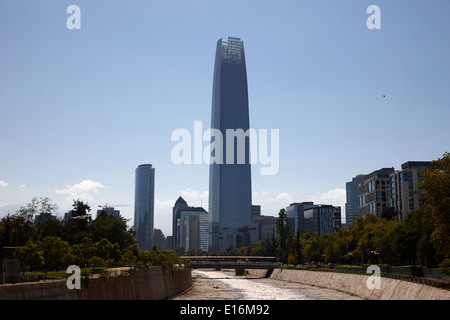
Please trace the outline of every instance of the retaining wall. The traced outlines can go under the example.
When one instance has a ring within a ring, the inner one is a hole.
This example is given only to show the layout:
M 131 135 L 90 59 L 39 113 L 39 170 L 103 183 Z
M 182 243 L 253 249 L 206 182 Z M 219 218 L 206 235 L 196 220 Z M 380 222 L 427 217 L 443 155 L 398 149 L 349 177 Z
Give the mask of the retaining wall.
M 269 278 L 280 280 L 299 283 L 332 289 L 348 293 L 369 300 L 450 300 L 450 290 L 441 289 L 417 283 L 382 277 L 380 279 L 380 289 L 368 289 L 367 282 L 369 275 L 362 275 L 342 273 L 309 271 L 305 270 L 281 269 L 275 269 Z M 251 276 L 253 271 L 249 271 Z
M 160 267 L 152 267 L 144 269 L 137 270 L 131 275 L 120 275 L 108 277 L 101 277 L 89 278 L 86 288 L 86 282 L 82 280 L 81 289 L 68 289 L 66 283 L 66 279 L 44 281 L 29 283 L 6 284 L 0 285 L 0 300 L 100 300 L 157 300 L 164 299 L 177 294 L 189 288 L 192 284 L 191 269 L 187 268 L 182 270 L 172 270 L 168 269 L 164 270 Z

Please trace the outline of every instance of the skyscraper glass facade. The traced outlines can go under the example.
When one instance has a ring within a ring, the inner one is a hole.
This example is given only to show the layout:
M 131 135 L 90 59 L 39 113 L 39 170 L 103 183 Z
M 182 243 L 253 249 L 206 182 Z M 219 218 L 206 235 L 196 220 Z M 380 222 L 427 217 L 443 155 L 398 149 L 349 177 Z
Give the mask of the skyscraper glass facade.
M 233 243 L 236 248 L 236 239 L 240 229 L 251 224 L 251 169 L 249 159 L 249 137 L 245 142 L 245 163 L 239 165 L 237 159 L 238 153 L 236 140 L 234 143 L 234 162 L 225 161 L 227 157 L 226 150 L 227 140 L 226 129 L 242 129 L 245 133 L 249 128 L 249 114 L 247 80 L 246 67 L 243 43 L 239 38 L 229 37 L 227 43 L 221 39 L 217 42 L 213 82 L 212 103 L 211 128 L 220 130 L 223 137 L 223 147 L 221 151 L 224 160 L 222 164 L 214 163 L 210 164 L 209 189 L 209 230 L 208 243 L 209 251 L 223 251 L 221 243 L 223 238 L 222 231 L 227 228 L 227 243 Z M 218 150 L 213 150 L 213 157 Z
M 346 225 L 350 225 L 356 220 L 359 215 L 359 211 L 358 210 L 359 206 L 358 187 L 360 183 L 364 180 L 365 174 L 360 174 L 353 178 L 352 177 L 352 181 L 346 183 L 346 201 L 345 205 Z
M 135 173 L 135 185 L 134 226 L 136 233 L 136 240 L 138 245 L 141 250 L 150 250 L 153 244 L 154 214 L 154 196 L 155 174 L 155 170 L 151 164 L 143 164 L 138 166 Z
M 188 208 L 188 205 L 186 201 L 180 196 L 175 203 L 174 207 L 173 207 L 172 228 L 172 248 L 175 248 L 178 244 L 179 246 L 179 236 L 178 238 L 179 231 L 178 233 L 179 227 L 179 221 L 180 211 Z
M 293 231 L 295 235 L 299 229 L 299 232 L 305 228 L 304 215 L 304 210 L 314 207 L 315 207 L 319 206 L 314 204 L 313 202 L 303 202 L 301 203 L 295 203 L 289 204 L 291 205 L 286 208 L 286 214 L 287 214 L 292 231 Z
M 304 210 L 304 219 L 305 229 L 311 230 L 319 235 L 326 234 L 330 234 L 336 232 L 341 226 L 341 208 L 330 205 L 318 205 Z
M 399 219 L 404 219 L 409 213 L 420 210 L 423 205 L 424 190 L 420 189 L 419 186 L 420 182 L 423 181 L 422 172 L 425 168 L 432 166 L 432 161 L 409 161 L 402 164 L 402 170 L 394 172 L 390 174 L 390 187 L 391 185 L 390 205 L 397 213 Z

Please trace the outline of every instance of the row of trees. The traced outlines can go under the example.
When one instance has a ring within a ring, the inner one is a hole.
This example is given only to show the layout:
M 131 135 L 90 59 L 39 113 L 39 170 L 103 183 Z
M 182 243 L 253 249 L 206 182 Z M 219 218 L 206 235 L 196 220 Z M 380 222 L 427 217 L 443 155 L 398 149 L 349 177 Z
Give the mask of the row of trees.
M 126 265 L 130 257 L 136 257 L 133 248 L 127 248 L 121 251 L 117 242 L 113 244 L 105 238 L 95 243 L 88 237 L 84 238 L 81 243 L 72 245 L 56 236 L 46 236 L 40 241 L 28 241 L 26 245 L 17 247 L 14 253 L 15 257 L 19 258 L 23 267 L 25 268 L 29 267 L 31 271 L 36 269 L 41 270 L 58 270 L 74 264 L 82 267 L 91 266 L 97 266 L 104 267 L 115 264 L 122 265 Z
M 283 209 L 279 212 L 278 225 L 283 225 L 284 231 L 284 237 L 269 237 L 255 244 L 237 249 L 229 248 L 224 254 L 234 255 L 274 256 L 284 263 L 295 264 L 301 264 L 306 262 L 321 263 L 354 264 L 368 264 L 379 263 L 393 265 L 421 264 L 431 267 L 435 267 L 446 262 L 445 255 L 438 252 L 430 237 L 432 230 L 423 212 L 416 212 L 409 215 L 405 220 L 400 221 L 379 218 L 372 214 L 368 214 L 364 218 L 360 217 L 347 229 L 341 229 L 337 232 L 330 234 L 324 234 L 320 236 L 309 230 L 298 232 L 294 235 L 286 223 L 285 213 Z
M 47 271 L 64 269 L 71 265 L 77 265 L 83 267 L 135 266 L 138 262 L 140 266 L 161 266 L 165 268 L 169 267 L 175 264 L 183 263 L 175 253 L 169 250 L 163 251 L 158 251 L 155 245 L 151 251 L 139 250 L 136 243 L 121 250 L 118 243 L 111 243 L 108 239 L 104 238 L 99 241 L 94 243 L 90 238 L 86 237 L 78 244 L 71 245 L 67 242 L 56 236 L 47 236 L 41 241 L 28 241 L 25 246 L 16 247 L 14 255 L 19 258 L 24 269 L 27 268 L 31 271 L 35 269 Z
M 90 214 L 91 209 L 88 204 L 78 200 L 74 200 L 73 204 L 73 208 L 70 212 L 70 219 L 65 220 L 55 216 L 59 208 L 47 198 L 33 198 L 31 202 L 25 207 L 20 208 L 15 214 L 9 214 L 0 220 L 0 248 L 9 246 L 13 247 L 26 245 L 29 241 L 36 242 L 41 241 L 48 236 L 56 236 L 67 242 L 71 245 L 81 243 L 86 237 L 91 239 L 95 243 L 105 238 L 112 243 L 117 243 L 121 250 L 133 244 L 134 244 L 135 231 L 127 226 L 127 220 L 121 217 L 117 218 L 108 215 L 103 211 L 95 220 L 91 219 Z M 0 251 L 0 256 L 4 253 Z M 37 215 L 37 221 L 34 220 Z
M 90 216 L 91 209 L 89 205 L 79 200 L 74 200 L 69 219 L 56 218 L 58 208 L 47 198 L 33 198 L 32 201 L 12 215 L 8 215 L 0 220 L 0 247 L 15 247 L 14 256 L 19 258 L 24 269 L 45 271 L 63 269 L 69 265 L 106 267 L 107 266 L 129 266 L 137 264 L 144 265 L 160 265 L 165 267 L 182 262 L 173 251 L 158 251 L 156 246 L 150 251 L 139 250 L 135 240 L 135 231 L 127 226 L 127 220 L 121 217 L 113 217 L 103 211 L 93 220 Z M 0 254 L 0 260 L 4 253 L 1 249 Z
M 444 255 L 437 252 L 436 248 L 430 237 L 432 230 L 429 221 L 422 211 L 409 214 L 406 219 L 399 221 L 395 219 L 390 220 L 378 217 L 372 214 L 368 214 L 364 217 L 359 217 L 350 227 L 340 229 L 336 233 L 319 235 L 309 230 L 303 230 L 294 234 L 289 224 L 285 210 L 281 208 L 277 221 L 277 237 L 267 237 L 262 241 L 249 246 L 245 246 L 238 248 L 228 248 L 223 254 L 230 255 L 275 256 L 282 262 L 292 264 L 301 264 L 306 262 L 346 264 L 366 264 L 379 263 L 392 265 L 421 264 L 435 267 L 444 259 Z M 199 256 L 201 252 L 196 251 L 192 253 Z

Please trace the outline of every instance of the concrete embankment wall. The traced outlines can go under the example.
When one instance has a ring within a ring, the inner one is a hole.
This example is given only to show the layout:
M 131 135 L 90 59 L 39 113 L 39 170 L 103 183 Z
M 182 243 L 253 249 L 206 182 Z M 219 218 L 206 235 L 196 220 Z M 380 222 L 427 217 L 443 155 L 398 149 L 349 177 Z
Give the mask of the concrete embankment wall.
M 109 277 L 102 277 L 90 278 L 86 286 L 86 282 L 82 280 L 81 289 L 67 289 L 66 280 L 56 280 L 27 283 L 8 284 L 0 285 L 0 300 L 18 300 L 22 299 L 31 300 L 134 300 L 160 300 L 177 294 L 187 289 L 192 285 L 191 270 L 188 268 L 181 270 L 172 270 L 168 269 L 164 270 L 160 267 L 153 267 L 144 269 L 136 270 L 132 275 L 120 275 Z
M 367 282 L 369 276 L 353 274 L 328 272 L 286 269 L 275 269 L 269 278 L 292 282 L 332 289 L 348 293 L 369 300 L 450 300 L 450 291 L 429 286 L 422 284 L 382 277 L 380 279 L 380 289 L 368 289 Z M 249 271 L 250 275 L 261 276 L 261 271 Z

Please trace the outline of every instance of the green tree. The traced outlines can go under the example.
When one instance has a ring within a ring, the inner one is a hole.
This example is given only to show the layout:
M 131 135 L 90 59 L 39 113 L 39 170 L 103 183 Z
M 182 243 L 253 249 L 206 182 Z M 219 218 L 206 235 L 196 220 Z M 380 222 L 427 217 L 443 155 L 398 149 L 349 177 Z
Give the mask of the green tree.
M 32 239 L 34 222 L 32 213 L 26 210 L 20 210 L 15 214 L 11 215 L 9 214 L 1 219 L 0 224 L 0 247 L 13 246 L 25 246 L 28 241 Z M 3 252 L 0 252 L 0 255 L 3 255 Z
M 252 245 L 251 252 L 250 250 L 250 255 L 255 256 L 268 256 L 272 257 L 276 256 L 276 249 L 278 245 L 277 239 L 273 236 L 271 237 L 267 237 L 263 239 L 263 240 Z
M 292 236 L 292 231 L 289 222 L 289 220 L 284 208 L 279 211 L 279 213 L 276 222 L 277 233 L 279 241 L 278 242 L 279 245 L 277 249 L 277 257 L 283 262 L 287 262 L 289 247 L 289 241 Z
M 47 236 L 57 236 L 65 240 L 67 239 L 67 230 L 64 224 L 63 220 L 57 217 L 52 217 L 54 218 L 44 219 L 34 224 L 33 233 L 32 239 L 35 241 L 40 240 Z
M 69 243 L 65 241 L 58 237 L 52 236 L 46 236 L 40 243 L 40 248 L 43 252 L 45 270 L 47 271 L 51 269 L 57 269 L 62 263 L 62 259 L 69 251 Z
M 55 216 L 58 210 L 58 205 L 51 203 L 51 200 L 47 197 L 39 197 L 41 198 L 34 197 L 27 205 L 26 207 L 21 207 L 17 213 L 21 215 L 27 216 L 30 221 L 30 223 L 33 227 L 31 233 L 32 234 L 28 234 L 29 239 L 34 241 L 41 240 L 46 236 L 54 235 L 58 234 L 62 234 L 62 225 L 61 220 L 58 220 Z
M 121 257 L 121 262 L 120 260 L 119 265 L 124 266 L 132 266 L 137 261 L 138 257 L 138 252 L 136 255 L 135 253 L 131 248 L 127 248 Z
M 303 262 L 302 245 L 300 235 L 300 230 L 298 229 L 295 237 L 292 237 L 290 243 L 290 254 L 288 257 L 288 263 L 296 265 L 304 263 Z
M 119 263 L 122 266 L 131 266 L 135 264 L 139 257 L 139 260 L 143 251 L 140 251 L 137 244 L 136 243 L 132 245 L 131 245 L 126 248 L 122 250 L 122 254 L 121 259 Z
M 113 244 L 105 238 L 104 238 L 94 244 L 96 255 L 97 256 L 104 260 L 107 260 L 114 255 L 113 250 Z
M 160 266 L 165 269 L 171 267 L 175 264 L 180 264 L 182 262 L 176 253 L 170 250 L 161 251 L 153 250 L 144 250 L 139 252 L 139 258 L 138 256 L 139 261 L 145 265 L 145 266 L 149 265 L 154 266 Z
M 88 263 L 92 257 L 96 255 L 96 249 L 92 240 L 88 237 L 84 237 L 80 243 L 72 245 L 73 249 L 73 253 L 78 261 L 78 265 L 81 267 L 85 267 Z
M 128 228 L 127 224 L 127 220 L 122 217 L 114 217 L 109 215 L 103 210 L 90 224 L 90 235 L 93 241 L 96 242 L 106 239 L 112 243 L 117 243 L 121 250 L 133 244 L 135 236 L 135 232 L 133 228 Z
M 77 244 L 81 242 L 85 237 L 90 237 L 90 226 L 91 218 L 90 213 L 91 209 L 89 204 L 79 200 L 73 200 L 72 209 L 70 213 L 71 218 L 65 222 L 65 227 L 67 235 L 66 239 L 69 243 L 73 244 Z
M 348 251 L 348 241 L 349 243 L 348 234 L 348 230 L 343 229 L 339 229 L 338 231 L 331 234 L 325 234 L 321 236 L 321 246 L 323 253 L 325 262 L 338 263 L 342 263 Z
M 73 200 L 73 204 L 72 205 L 73 209 L 70 211 L 71 215 L 71 217 L 81 217 L 89 215 L 89 213 L 91 210 L 91 209 L 87 202 L 85 204 L 84 202 L 77 199 L 78 200 Z M 79 219 L 82 220 L 84 219 Z
M 397 260 L 400 264 L 415 264 L 417 261 L 418 243 L 420 239 L 421 235 L 421 225 L 419 224 L 418 215 L 415 213 L 410 213 L 406 218 L 396 225 L 394 233 L 393 232 L 392 247 L 393 252 L 396 256 Z
M 431 239 L 436 249 L 437 253 L 445 256 L 450 253 L 450 155 L 447 151 L 440 159 L 433 161 L 434 167 L 424 169 L 422 173 L 423 180 L 420 185 L 420 186 L 425 192 L 424 196 L 426 205 L 424 211 L 425 216 L 432 224 L 434 228 L 431 234 Z
M 381 219 L 380 226 L 374 243 L 375 245 L 375 249 L 378 254 L 379 262 L 382 263 L 391 265 L 395 262 L 396 258 L 395 254 L 393 250 L 392 245 L 396 233 L 396 229 L 399 223 L 396 219 L 388 220 Z
M 28 266 L 32 270 L 36 268 L 38 269 L 44 266 L 45 261 L 44 260 L 44 252 L 40 248 L 40 243 L 35 243 L 29 240 L 25 246 L 20 246 L 15 248 L 14 255 L 20 260 L 21 264 L 24 269 Z
M 53 215 L 58 211 L 58 207 L 56 204 L 52 204 L 50 199 L 47 197 L 39 197 L 41 198 L 34 197 L 30 203 L 28 203 L 26 207 L 23 207 L 18 211 L 22 212 L 26 212 L 32 216 L 38 215 L 38 222 L 41 222 L 42 220 L 46 220 Z
M 302 242 L 303 252 L 303 256 L 306 260 L 306 261 L 318 263 L 322 261 L 323 257 L 320 245 L 320 236 L 312 231 L 306 229 L 301 232 L 300 236 Z
M 349 248 L 353 248 L 352 253 L 353 257 L 363 263 L 380 263 L 380 252 L 384 244 L 382 240 L 387 234 L 385 222 L 386 220 L 378 218 L 373 214 L 366 214 L 365 217 L 358 217 L 352 225 L 350 229 Z
M 421 264 L 425 265 L 430 268 L 437 267 L 439 262 L 436 252 L 436 249 L 431 238 L 431 236 L 434 230 L 434 223 L 428 219 L 422 210 L 417 212 L 410 213 L 409 216 L 416 215 L 416 219 L 418 220 L 418 226 L 420 229 L 420 237 L 417 243 L 417 256 Z

